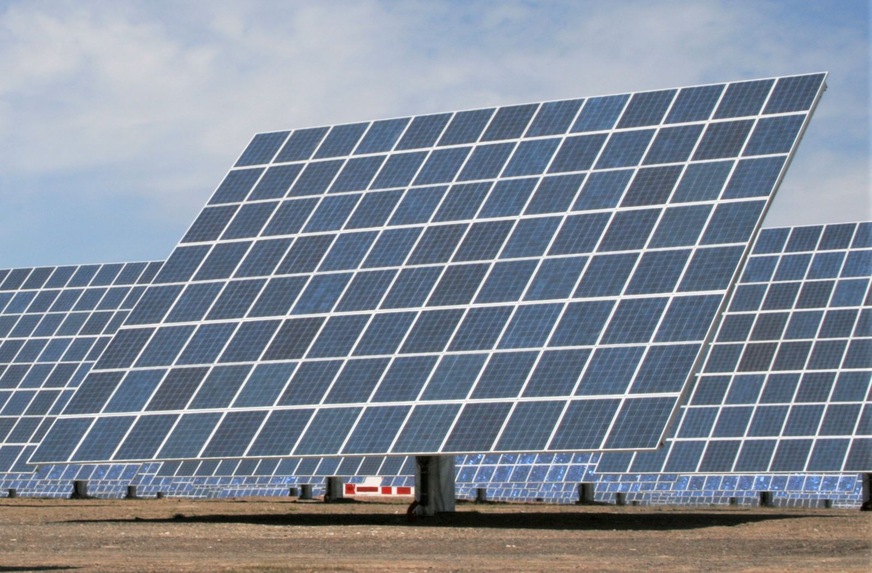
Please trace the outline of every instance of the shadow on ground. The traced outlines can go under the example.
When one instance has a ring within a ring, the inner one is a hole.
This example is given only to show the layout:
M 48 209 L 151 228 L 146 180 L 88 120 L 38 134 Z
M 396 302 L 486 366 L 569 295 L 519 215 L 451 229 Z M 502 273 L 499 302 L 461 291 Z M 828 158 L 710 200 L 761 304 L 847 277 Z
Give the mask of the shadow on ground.
M 69 567 L 65 565 L 30 565 L 26 567 L 6 567 L 0 564 L 0 573 L 12 573 L 16 571 L 68 571 L 72 569 L 78 569 L 78 567 Z
M 783 514 L 703 512 L 666 513 L 662 512 L 631 513 L 599 512 L 560 513 L 538 512 L 494 513 L 465 511 L 449 514 L 441 514 L 434 517 L 422 517 L 410 518 L 403 514 L 363 513 L 347 514 L 320 514 L 297 512 L 286 514 L 269 514 L 251 515 L 217 514 L 188 516 L 183 514 L 177 514 L 170 518 L 145 518 L 86 520 L 73 520 L 72 523 L 222 523 L 283 526 L 321 527 L 330 526 L 389 526 L 464 527 L 506 529 L 581 530 L 682 530 L 712 527 L 728 527 L 760 522 L 802 518 L 807 516 Z

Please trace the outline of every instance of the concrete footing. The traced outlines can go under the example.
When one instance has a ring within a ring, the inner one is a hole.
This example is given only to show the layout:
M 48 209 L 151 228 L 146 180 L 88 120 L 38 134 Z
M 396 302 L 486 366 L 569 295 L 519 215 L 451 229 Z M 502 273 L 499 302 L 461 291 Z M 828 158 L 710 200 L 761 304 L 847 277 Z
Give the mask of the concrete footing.
M 775 505 L 774 496 L 772 492 L 766 491 L 760 491 L 759 494 L 759 507 L 774 507 Z
M 300 484 L 300 491 L 299 500 L 313 500 L 312 488 L 312 484 Z

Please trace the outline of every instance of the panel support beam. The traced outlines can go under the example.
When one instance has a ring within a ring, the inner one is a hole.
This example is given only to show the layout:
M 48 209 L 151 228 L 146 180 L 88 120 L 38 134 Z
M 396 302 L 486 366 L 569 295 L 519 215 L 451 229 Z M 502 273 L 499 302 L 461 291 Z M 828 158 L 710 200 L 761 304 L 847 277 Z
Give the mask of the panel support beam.
M 862 476 L 862 498 L 861 511 L 872 511 L 872 474 L 868 473 L 864 473 Z
M 415 491 L 415 501 L 410 508 L 410 514 L 425 516 L 432 516 L 438 513 L 455 512 L 455 456 L 416 456 Z

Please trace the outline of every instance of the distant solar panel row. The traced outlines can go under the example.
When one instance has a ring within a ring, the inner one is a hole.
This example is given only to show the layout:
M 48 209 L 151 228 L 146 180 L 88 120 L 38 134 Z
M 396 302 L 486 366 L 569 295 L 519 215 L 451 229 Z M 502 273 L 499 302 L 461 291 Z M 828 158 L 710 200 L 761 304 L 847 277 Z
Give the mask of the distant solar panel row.
M 425 116 L 258 135 L 244 152 L 125 322 L 33 457 L 38 462 L 482 452 L 640 449 L 656 447 L 823 84 L 823 74 L 811 75 Z
M 32 450 L 39 442 L 117 330 L 160 267 L 160 263 L 113 264 L 11 269 L 0 270 L 0 472 L 31 470 L 24 463 Z
M 763 230 L 755 245 L 690 400 L 683 409 L 677 434 L 655 453 L 604 454 L 597 467 L 597 472 L 729 473 L 867 471 L 872 467 L 872 294 L 869 287 L 872 274 L 872 222 Z

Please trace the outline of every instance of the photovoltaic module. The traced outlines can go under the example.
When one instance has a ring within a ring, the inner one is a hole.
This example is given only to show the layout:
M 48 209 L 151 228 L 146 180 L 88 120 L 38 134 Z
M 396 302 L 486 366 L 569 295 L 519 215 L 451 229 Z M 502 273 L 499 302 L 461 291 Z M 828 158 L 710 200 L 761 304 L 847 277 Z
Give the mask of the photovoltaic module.
M 256 135 L 130 313 L 31 458 L 32 464 L 319 456 L 637 450 L 657 447 L 712 337 L 726 297 L 823 88 L 825 75 L 814 74 L 401 118 Z

